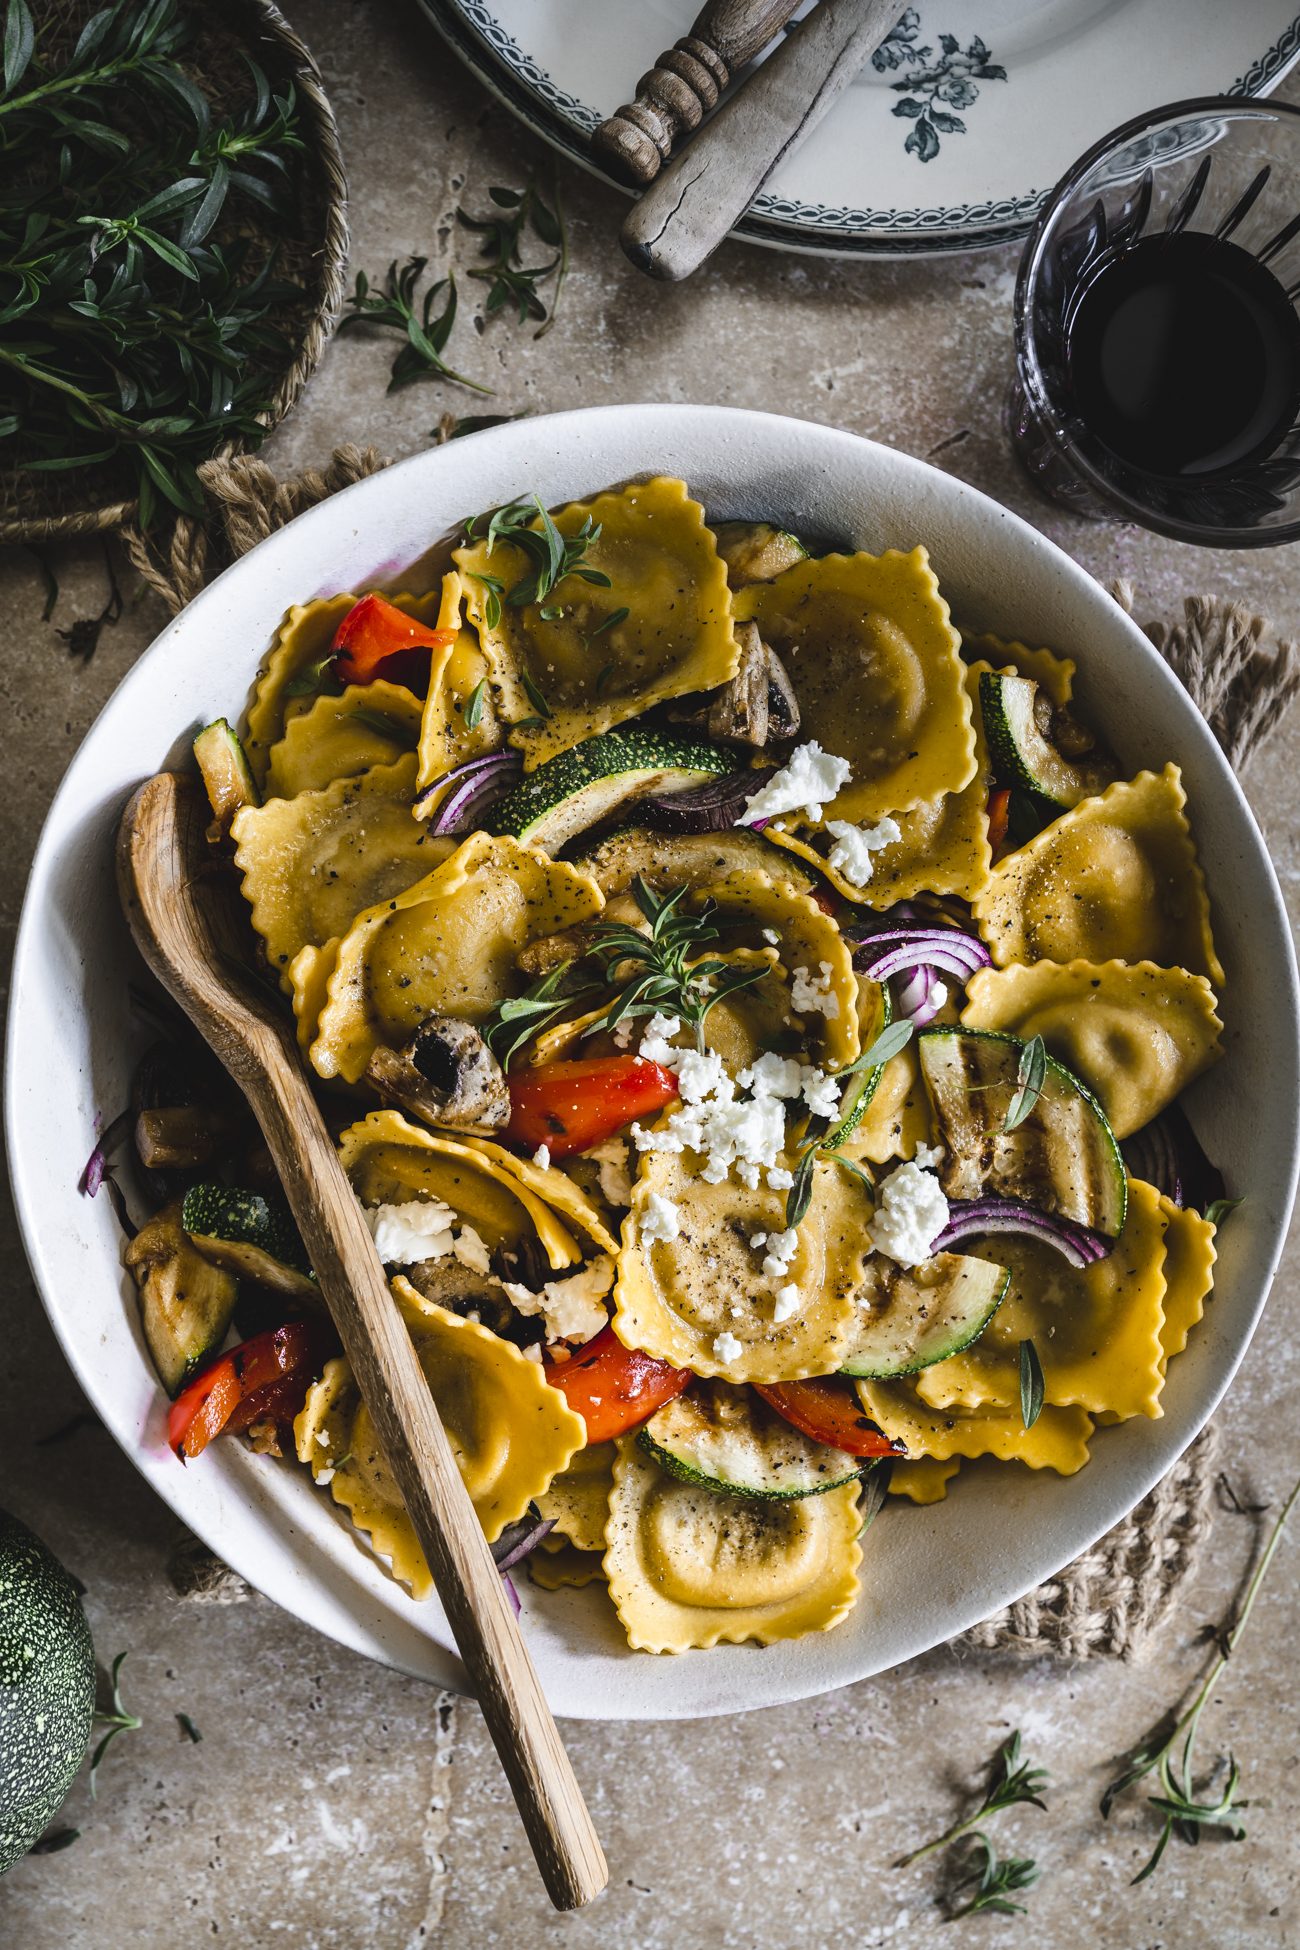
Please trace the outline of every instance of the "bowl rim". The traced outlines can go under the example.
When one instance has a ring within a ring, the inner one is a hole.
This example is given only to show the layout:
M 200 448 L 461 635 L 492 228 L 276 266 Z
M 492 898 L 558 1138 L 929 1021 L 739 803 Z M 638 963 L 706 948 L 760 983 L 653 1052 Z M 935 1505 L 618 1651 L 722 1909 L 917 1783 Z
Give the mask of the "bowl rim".
M 634 403 L 581 409 L 490 429 L 450 448 L 431 448 L 347 488 L 278 531 L 222 573 L 181 615 L 169 622 L 105 701 L 54 795 L 36 847 L 16 938 L 6 1046 L 5 1112 L 15 1207 L 38 1292 L 64 1353 L 92 1404 L 115 1399 L 99 1382 L 86 1348 L 77 1344 L 46 1256 L 50 1221 L 41 1215 L 43 1202 L 57 1215 L 58 1203 L 43 1199 L 40 1172 L 33 1172 L 21 1124 L 19 1040 L 25 1000 L 44 930 L 49 883 L 59 861 L 59 823 L 93 774 L 82 775 L 98 730 L 128 687 L 149 686 L 177 640 L 207 614 L 217 616 L 228 579 L 255 576 L 254 558 L 264 567 L 315 526 L 324 538 L 346 502 L 354 537 L 364 530 L 362 494 L 375 499 L 438 471 L 453 471 L 458 451 L 500 449 L 500 472 L 509 473 L 511 453 L 526 453 L 540 437 L 544 454 L 582 456 L 604 423 L 614 445 L 632 445 L 655 426 L 674 429 L 703 455 L 711 440 L 723 442 L 746 431 L 768 446 L 771 465 L 784 435 L 826 450 L 837 446 L 860 471 L 883 465 L 883 477 L 903 480 L 919 502 L 938 494 L 966 521 L 992 520 L 1059 577 L 1149 664 L 1159 665 L 1166 696 L 1177 696 L 1190 741 L 1217 772 L 1254 860 L 1282 961 L 1276 993 L 1287 995 L 1286 1033 L 1275 1052 L 1276 1097 L 1288 1122 L 1289 1157 L 1273 1188 L 1273 1219 L 1254 1258 L 1262 1268 L 1248 1321 L 1178 1432 L 1172 1453 L 1129 1460 L 1119 1501 L 1086 1494 L 1077 1501 L 1081 1521 L 1057 1570 L 1125 1518 L 1192 1442 L 1222 1398 L 1252 1338 L 1278 1265 L 1296 1189 L 1300 1127 L 1300 995 L 1290 931 L 1275 870 L 1240 785 L 1207 727 L 1162 658 L 1095 580 L 1050 539 L 981 491 L 897 450 L 819 423 L 739 408 Z M 995 1598 L 956 1604 L 946 1629 L 923 1636 L 909 1649 L 830 1677 L 819 1670 L 815 1652 L 806 1661 L 809 1677 L 771 1689 L 742 1683 L 717 1697 L 694 1690 L 686 1702 L 648 1704 L 631 1688 L 622 1696 L 589 1698 L 560 1682 L 556 1710 L 573 1718 L 653 1719 L 703 1717 L 815 1696 L 884 1670 L 952 1638 L 1053 1574 L 1036 1559 L 1030 1575 L 1003 1576 Z M 403 1631 L 323 1619 L 293 1601 L 293 1575 L 297 1559 L 278 1530 L 281 1563 L 264 1563 L 258 1552 L 251 1508 L 247 1533 L 231 1544 L 208 1507 L 197 1519 L 189 1508 L 186 1473 L 154 1471 L 121 1416 L 105 1420 L 116 1441 L 170 1508 L 246 1579 L 310 1625 L 352 1648 L 427 1680 L 431 1672 L 400 1639 Z M 420 1643 L 439 1656 L 439 1684 L 465 1685 L 444 1671 L 457 1663 L 433 1634 L 419 1632 Z M 656 468 L 630 466 L 621 478 L 646 478 Z M 752 1652 L 753 1647 L 720 1647 L 721 1655 Z M 243 1476 L 235 1486 L 241 1495 L 254 1478 Z M 383 534 L 376 533 L 375 555 L 383 556 Z M 368 1596 L 361 1578 L 354 1580 L 362 1602 Z M 317 549 L 324 574 L 330 551 Z M 394 576 L 385 568 L 379 578 L 391 586 Z

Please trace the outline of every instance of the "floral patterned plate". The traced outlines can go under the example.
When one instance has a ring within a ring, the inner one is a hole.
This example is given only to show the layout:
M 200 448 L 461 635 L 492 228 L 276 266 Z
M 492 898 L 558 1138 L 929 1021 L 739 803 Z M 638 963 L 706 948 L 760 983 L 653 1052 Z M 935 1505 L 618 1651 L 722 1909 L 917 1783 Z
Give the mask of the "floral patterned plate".
M 892 256 L 959 250 L 1018 239 L 1027 232 L 1045 195 L 1070 163 L 1106 131 L 1159 104 L 1210 94 L 1258 95 L 1270 91 L 1300 57 L 1300 18 L 1293 0 L 925 0 L 907 8 L 883 45 L 813 135 L 787 161 L 737 229 L 741 236 L 782 249 L 830 254 Z M 634 93 L 636 80 L 677 37 L 689 31 L 699 0 L 445 0 L 419 0 L 443 35 L 482 80 L 538 134 L 589 169 L 588 135 L 600 120 Z

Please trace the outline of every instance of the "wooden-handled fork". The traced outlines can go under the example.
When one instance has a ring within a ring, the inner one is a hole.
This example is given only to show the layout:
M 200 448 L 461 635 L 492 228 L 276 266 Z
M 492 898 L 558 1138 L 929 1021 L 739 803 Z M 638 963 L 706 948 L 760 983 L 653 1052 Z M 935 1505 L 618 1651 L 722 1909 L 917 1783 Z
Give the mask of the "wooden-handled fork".
M 247 977 L 233 889 L 226 894 L 207 873 L 206 808 L 197 780 L 162 772 L 139 787 L 121 819 L 117 854 L 119 890 L 126 918 L 143 957 L 243 1090 L 261 1126 L 326 1302 L 394 1473 L 513 1792 L 551 1900 L 560 1909 L 578 1908 L 600 1892 L 608 1876 L 604 1855 L 404 1323 L 396 1309 L 362 1212 L 338 1158 L 302 1066 L 292 1027 Z

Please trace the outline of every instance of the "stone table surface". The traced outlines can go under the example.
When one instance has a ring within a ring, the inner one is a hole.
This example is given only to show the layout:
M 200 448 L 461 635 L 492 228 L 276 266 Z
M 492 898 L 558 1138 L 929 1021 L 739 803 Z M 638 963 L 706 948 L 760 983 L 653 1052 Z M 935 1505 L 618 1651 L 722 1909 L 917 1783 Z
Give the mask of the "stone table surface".
M 7 1214 L 0 1379 L 0 1500 L 33 1525 L 80 1577 L 101 1657 L 129 1647 L 124 1691 L 144 1724 L 111 1752 L 96 1801 L 79 1781 L 62 1819 L 82 1832 L 72 1848 L 22 1863 L 0 1885 L 0 1943 L 27 1950 L 239 1943 L 243 1950 L 631 1945 L 638 1950 L 805 1950 L 907 1943 L 910 1950 L 1095 1942 L 1125 1950 L 1269 1950 L 1299 1941 L 1300 1761 L 1295 1712 L 1296 1547 L 1285 1547 L 1205 1727 L 1206 1754 L 1235 1750 L 1252 1805 L 1245 1844 L 1173 1845 L 1154 1880 L 1129 1888 L 1155 1832 L 1139 1798 L 1103 1825 L 1096 1804 L 1111 1761 L 1200 1671 L 1203 1627 L 1222 1618 L 1259 1542 L 1261 1520 L 1223 1510 L 1179 1608 L 1142 1664 L 1021 1664 L 942 1648 L 891 1674 L 804 1705 L 685 1725 L 570 1724 L 566 1736 L 611 1861 L 611 1889 L 591 1912 L 562 1919 L 549 1913 L 476 1708 L 341 1651 L 260 1598 L 217 1609 L 178 1600 L 164 1572 L 178 1526 L 94 1420 L 42 1447 L 83 1405 L 48 1329 Z M 1038 501 L 1010 460 L 999 418 L 1008 372 L 1015 251 L 930 262 L 855 266 L 728 247 L 687 287 L 653 288 L 626 265 L 614 244 L 621 202 L 583 173 L 562 171 L 574 260 L 555 329 L 540 341 L 508 319 L 477 316 L 484 288 L 466 280 L 451 356 L 495 386 L 494 410 L 544 410 L 623 400 L 713 401 L 778 410 L 854 430 L 925 458 L 992 493 L 1052 536 L 1100 578 L 1131 578 L 1141 616 L 1176 613 L 1185 592 L 1215 591 L 1247 600 L 1293 634 L 1300 619 L 1300 551 L 1204 552 L 1122 527 L 1088 526 Z M 468 270 L 474 246 L 453 215 L 548 160 L 463 71 L 403 0 L 287 0 L 287 10 L 321 58 L 351 170 L 355 264 L 375 272 L 410 251 Z M 97 546 L 52 551 L 62 593 L 47 625 L 37 564 L 24 550 L 0 555 L 12 834 L 0 871 L 0 912 L 8 945 L 46 804 L 92 717 L 164 619 L 153 597 L 133 604 L 82 668 L 55 631 L 102 606 L 105 568 Z M 941 1924 L 933 1864 L 893 1873 L 891 1858 L 948 1823 L 996 1745 L 1015 1727 L 1055 1779 L 1049 1814 L 1019 1809 L 999 1820 L 999 1842 L 1043 1866 L 1028 1917 Z M 349 337 L 330 346 L 300 406 L 265 452 L 280 469 L 322 461 L 341 438 L 371 441 L 394 456 L 420 449 L 443 412 L 476 412 L 471 396 L 434 384 L 385 397 L 389 345 Z M 1294 1476 L 1300 1280 L 1288 1265 L 1218 1422 L 1224 1467 L 1243 1501 L 1278 1502 Z M 1293 906 L 1300 877 L 1300 723 L 1293 722 L 1252 768 L 1247 783 Z

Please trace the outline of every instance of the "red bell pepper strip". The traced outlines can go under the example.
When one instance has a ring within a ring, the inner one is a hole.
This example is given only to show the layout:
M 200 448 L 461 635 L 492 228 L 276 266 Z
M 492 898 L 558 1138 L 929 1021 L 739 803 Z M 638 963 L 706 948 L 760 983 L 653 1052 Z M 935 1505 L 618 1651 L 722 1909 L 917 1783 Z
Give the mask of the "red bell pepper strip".
M 505 1136 L 531 1152 L 544 1144 L 554 1158 L 579 1153 L 601 1143 L 631 1121 L 659 1110 L 678 1094 L 677 1078 L 670 1069 L 631 1054 L 617 1057 L 557 1061 L 511 1073 L 508 1079 L 512 1109 Z
M 988 836 L 991 851 L 995 857 L 1006 840 L 1009 818 L 1010 788 L 1001 788 L 990 792 L 987 806 Z
M 339 622 L 332 644 L 335 674 L 345 683 L 366 684 L 382 676 L 402 684 L 411 675 L 417 687 L 427 688 L 430 656 L 434 649 L 446 648 L 455 641 L 456 631 L 433 629 L 393 605 L 374 592 L 360 598 Z
M 879 1458 L 905 1453 L 904 1445 L 885 1436 L 863 1413 L 855 1391 L 848 1379 L 825 1377 L 755 1387 L 758 1393 L 787 1421 L 810 1439 L 858 1457 Z
M 645 1422 L 663 1405 L 682 1393 L 693 1378 L 690 1370 L 678 1369 L 648 1354 L 626 1348 L 615 1334 L 610 1325 L 563 1362 L 549 1360 L 543 1365 L 546 1380 L 565 1395 L 570 1407 L 586 1421 L 589 1444 L 612 1440 Z
M 309 1383 L 318 1370 L 331 1337 L 323 1322 L 298 1320 L 264 1332 L 219 1356 L 191 1381 L 171 1405 L 168 1417 L 168 1444 L 183 1462 L 197 1457 L 220 1433 L 237 1432 L 272 1413 L 283 1422 L 302 1407 Z

